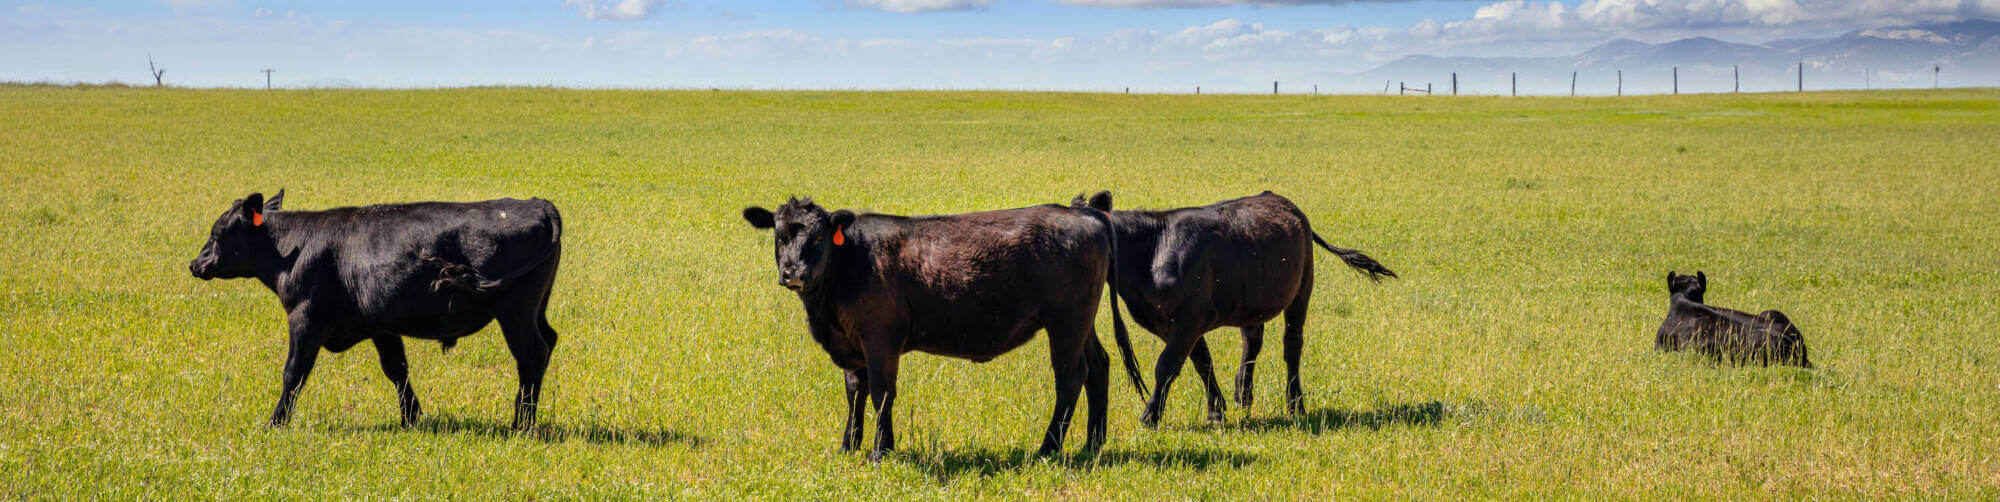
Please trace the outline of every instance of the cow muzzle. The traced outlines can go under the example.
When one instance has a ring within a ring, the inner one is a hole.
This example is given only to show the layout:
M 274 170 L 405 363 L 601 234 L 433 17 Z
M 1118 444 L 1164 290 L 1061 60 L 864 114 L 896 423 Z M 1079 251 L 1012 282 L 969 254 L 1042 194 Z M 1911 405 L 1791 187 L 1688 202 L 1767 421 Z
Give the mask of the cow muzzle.
M 210 267 L 202 259 L 197 259 L 190 262 L 189 269 L 192 276 L 205 281 L 213 279 L 214 275 L 209 271 Z
M 800 291 L 804 286 L 804 282 L 800 279 L 796 277 L 787 277 L 779 279 L 779 284 L 793 291 Z

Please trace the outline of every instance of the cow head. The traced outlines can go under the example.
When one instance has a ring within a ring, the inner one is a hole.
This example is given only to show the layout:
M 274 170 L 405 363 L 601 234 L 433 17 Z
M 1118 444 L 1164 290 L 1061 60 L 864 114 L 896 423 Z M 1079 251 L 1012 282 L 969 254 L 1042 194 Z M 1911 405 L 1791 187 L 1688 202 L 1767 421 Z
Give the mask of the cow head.
M 192 276 L 205 280 L 220 278 L 242 278 L 255 276 L 259 262 L 275 254 L 275 246 L 266 226 L 266 214 L 280 210 L 284 194 L 282 190 L 267 201 L 261 193 L 254 193 L 237 201 L 213 223 L 209 238 L 189 267 Z
M 1670 295 L 1680 294 L 1697 303 L 1703 303 L 1707 284 L 1705 273 L 1698 271 L 1696 275 L 1679 275 L 1674 272 L 1670 271 L 1667 278 L 1668 288 Z
M 842 210 L 829 212 L 808 198 L 803 200 L 792 198 L 774 212 L 760 207 L 745 208 L 742 213 L 745 220 L 755 228 L 772 229 L 775 239 L 775 259 L 779 274 L 779 284 L 796 291 L 817 289 L 824 276 L 834 248 L 845 240 L 844 229 L 853 223 L 855 216 L 851 211 Z

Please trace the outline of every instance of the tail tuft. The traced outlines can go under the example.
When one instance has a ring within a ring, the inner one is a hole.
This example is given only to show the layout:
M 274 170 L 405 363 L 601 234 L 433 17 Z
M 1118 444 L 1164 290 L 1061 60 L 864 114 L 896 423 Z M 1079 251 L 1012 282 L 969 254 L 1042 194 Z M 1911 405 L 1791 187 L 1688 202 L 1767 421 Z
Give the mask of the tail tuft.
M 1399 277 L 1395 272 L 1368 256 L 1357 250 L 1336 247 L 1331 245 L 1316 233 L 1311 234 L 1315 243 L 1338 257 L 1351 268 L 1366 275 L 1372 281 L 1380 282 L 1383 277 L 1394 278 Z

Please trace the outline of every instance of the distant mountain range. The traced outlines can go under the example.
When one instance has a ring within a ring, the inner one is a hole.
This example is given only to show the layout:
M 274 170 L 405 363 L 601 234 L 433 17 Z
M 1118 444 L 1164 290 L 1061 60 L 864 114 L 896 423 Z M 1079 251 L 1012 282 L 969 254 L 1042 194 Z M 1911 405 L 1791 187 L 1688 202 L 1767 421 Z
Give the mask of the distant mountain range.
M 1618 87 L 1619 72 L 1623 71 L 1623 90 L 1627 94 L 1673 92 L 1674 72 L 1678 67 L 1680 92 L 1730 92 L 1735 84 L 1734 74 L 1740 71 L 1742 91 L 1749 92 L 1792 90 L 1798 86 L 1799 66 L 1803 63 L 1805 89 L 1837 89 L 1931 87 L 1934 68 L 1942 86 L 2000 85 L 2000 21 L 1970 20 L 1956 22 L 1864 29 L 1827 39 L 1778 39 L 1759 44 L 1734 43 L 1701 36 L 1657 44 L 1625 39 L 1615 39 L 1570 58 L 1494 58 L 1409 56 L 1349 77 L 1348 88 L 1379 90 L 1388 82 L 1404 81 L 1416 88 L 1430 82 L 1439 94 L 1449 94 L 1451 74 L 1457 72 L 1461 94 L 1508 94 L 1510 73 L 1518 75 L 1521 94 L 1568 94 L 1574 70 L 1579 94 L 1613 94 Z

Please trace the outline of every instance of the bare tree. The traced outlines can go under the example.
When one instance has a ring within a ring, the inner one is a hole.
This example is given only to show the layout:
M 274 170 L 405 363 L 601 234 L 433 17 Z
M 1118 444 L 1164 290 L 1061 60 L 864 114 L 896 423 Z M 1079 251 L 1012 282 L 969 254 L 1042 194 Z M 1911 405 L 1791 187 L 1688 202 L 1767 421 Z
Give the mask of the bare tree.
M 163 87 L 163 75 L 166 70 L 163 68 L 156 67 L 149 53 L 148 55 L 149 70 L 156 83 L 156 87 Z

